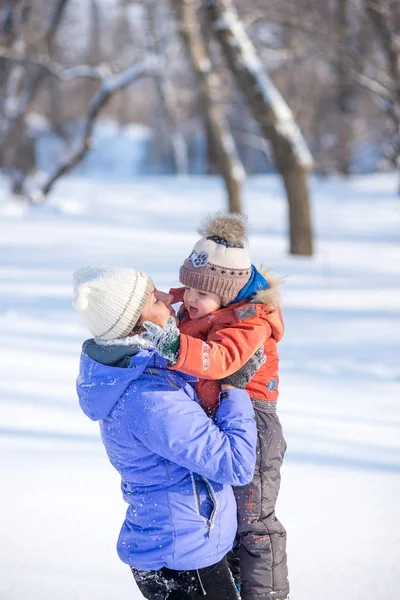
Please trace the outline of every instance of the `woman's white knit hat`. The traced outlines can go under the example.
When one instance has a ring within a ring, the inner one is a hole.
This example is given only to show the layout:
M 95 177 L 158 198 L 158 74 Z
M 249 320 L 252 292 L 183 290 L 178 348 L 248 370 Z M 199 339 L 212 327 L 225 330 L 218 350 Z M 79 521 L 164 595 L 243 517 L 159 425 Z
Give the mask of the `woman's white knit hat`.
M 146 273 L 128 268 L 109 268 L 85 267 L 74 272 L 73 277 L 74 296 L 73 305 L 76 310 L 82 313 L 86 325 L 93 336 L 98 339 L 105 340 L 110 340 L 124 337 L 131 333 L 138 321 L 143 311 L 144 306 L 154 286 L 152 281 Z

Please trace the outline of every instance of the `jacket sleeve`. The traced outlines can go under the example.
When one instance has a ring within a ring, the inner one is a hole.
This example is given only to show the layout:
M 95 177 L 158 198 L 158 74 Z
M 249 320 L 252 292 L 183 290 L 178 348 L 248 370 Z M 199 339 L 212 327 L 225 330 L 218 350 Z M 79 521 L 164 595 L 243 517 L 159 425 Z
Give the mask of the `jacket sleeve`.
M 182 287 L 178 288 L 170 288 L 169 292 L 173 297 L 172 305 L 179 302 L 183 302 L 184 293 L 186 288 L 185 287 Z
M 205 342 L 200 339 L 183 334 L 180 337 L 180 348 L 178 360 L 171 368 L 204 379 L 217 380 L 232 374 L 245 364 L 254 353 L 264 344 L 271 334 L 271 329 L 268 323 L 260 319 L 254 319 L 250 321 L 242 321 L 232 326 L 211 333 Z
M 153 387 L 153 391 L 142 392 L 131 401 L 136 404 L 130 419 L 132 433 L 149 449 L 163 458 L 219 483 L 240 486 L 249 483 L 252 479 L 255 467 L 257 434 L 253 408 L 247 392 L 237 389 L 227 391 L 216 414 L 216 422 L 209 418 L 197 402 L 188 396 L 184 390 L 158 389 Z

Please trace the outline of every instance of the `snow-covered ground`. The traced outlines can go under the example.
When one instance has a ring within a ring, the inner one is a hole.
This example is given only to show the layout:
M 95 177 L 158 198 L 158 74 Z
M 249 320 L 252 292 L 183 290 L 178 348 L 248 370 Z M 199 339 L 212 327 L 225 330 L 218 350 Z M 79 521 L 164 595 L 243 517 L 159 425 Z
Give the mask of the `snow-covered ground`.
M 1 302 L 0 307 L 0 441 L 1 447 L 0 600 L 130 600 L 141 597 L 128 570 L 116 556 L 115 545 L 125 506 L 120 494 L 118 476 L 106 460 L 96 425 L 81 415 L 74 390 L 80 347 L 86 333 L 71 305 L 71 272 L 87 264 L 133 266 L 148 271 L 161 289 L 177 283 L 178 268 L 197 238 L 195 230 L 203 214 L 224 207 L 224 192 L 218 179 L 140 179 L 129 184 L 71 178 L 62 182 L 48 205 L 24 210 L 8 202 L 0 183 L 1 236 L 0 265 Z M 287 331 L 281 345 L 281 387 L 280 412 L 288 443 L 278 513 L 288 530 L 288 548 L 293 600 L 393 600 L 400 595 L 400 202 L 395 175 L 361 177 L 346 183 L 339 180 L 313 181 L 313 210 L 316 226 L 316 255 L 311 260 L 287 255 L 285 200 L 277 177 L 258 177 L 246 184 L 245 206 L 251 228 L 251 252 L 254 262 L 273 267 L 285 277 L 283 308 Z

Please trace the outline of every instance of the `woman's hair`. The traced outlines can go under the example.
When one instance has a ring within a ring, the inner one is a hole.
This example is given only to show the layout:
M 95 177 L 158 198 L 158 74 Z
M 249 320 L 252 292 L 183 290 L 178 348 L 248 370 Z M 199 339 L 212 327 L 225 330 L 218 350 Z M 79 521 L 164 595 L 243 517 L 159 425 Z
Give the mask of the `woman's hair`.
M 140 321 L 141 317 L 139 317 L 139 320 L 134 327 L 132 331 L 132 334 L 137 335 L 139 335 L 145 331 L 145 329 Z

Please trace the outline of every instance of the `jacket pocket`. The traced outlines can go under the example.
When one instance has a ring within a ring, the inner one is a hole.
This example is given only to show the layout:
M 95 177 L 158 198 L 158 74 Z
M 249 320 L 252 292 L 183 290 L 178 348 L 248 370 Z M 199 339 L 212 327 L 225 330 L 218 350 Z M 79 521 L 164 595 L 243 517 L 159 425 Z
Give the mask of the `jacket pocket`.
M 190 473 L 192 483 L 194 499 L 196 510 L 200 517 L 204 520 L 208 535 L 209 537 L 211 529 L 214 525 L 215 517 L 218 506 L 218 500 L 211 483 L 206 479 L 196 474 Z

